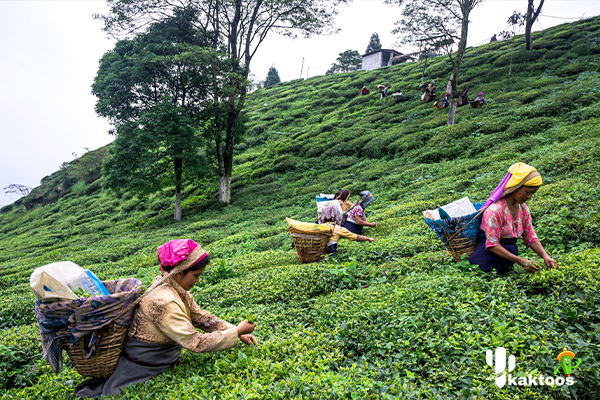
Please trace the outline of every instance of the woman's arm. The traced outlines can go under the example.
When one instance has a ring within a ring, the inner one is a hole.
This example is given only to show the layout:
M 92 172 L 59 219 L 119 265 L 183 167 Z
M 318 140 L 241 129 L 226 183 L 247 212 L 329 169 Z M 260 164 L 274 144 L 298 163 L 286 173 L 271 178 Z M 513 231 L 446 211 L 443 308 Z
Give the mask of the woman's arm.
M 356 234 L 356 240 L 359 241 L 365 241 L 374 242 L 375 239 L 373 238 L 368 237 L 361 235 Z
M 161 305 L 161 311 L 155 316 L 151 316 L 151 319 L 163 334 L 186 349 L 197 353 L 204 352 L 213 352 L 228 349 L 237 346 L 238 340 L 240 333 L 236 327 L 227 323 L 227 325 L 231 327 L 223 330 L 215 330 L 209 333 L 201 333 L 196 330 L 190 319 L 180 305 L 173 301 L 166 304 Z M 213 317 L 216 321 L 221 321 Z
M 557 266 L 557 262 L 548 255 L 544 249 L 540 241 L 536 240 L 530 244 L 531 249 L 543 259 L 546 266 L 551 266 L 549 267 L 556 268 Z
M 361 216 L 357 215 L 355 217 L 356 224 L 360 226 L 364 226 L 375 227 L 376 225 L 376 223 L 374 222 L 370 222 L 372 223 L 367 222 L 366 219 Z
M 529 271 L 534 272 L 540 269 L 534 265 L 532 261 L 517 256 L 511 253 L 499 244 L 493 247 L 488 247 L 487 250 L 502 258 L 503 258 L 518 264 L 525 269 Z
M 194 301 L 190 308 L 192 324 L 196 327 L 208 332 L 223 331 L 234 327 L 235 326 L 212 315 L 207 311 L 200 309 Z M 256 326 L 256 324 L 250 324 L 247 320 L 243 320 L 236 328 L 237 334 L 240 340 L 247 345 L 253 344 L 258 344 L 256 338 L 251 334 Z
M 522 237 L 525 245 L 529 247 L 544 260 L 545 265 L 553 268 L 557 268 L 557 262 L 550 257 L 545 251 L 542 245 L 533 228 L 531 215 L 528 207 L 524 204 L 523 204 L 520 211 L 523 227 L 523 232 Z

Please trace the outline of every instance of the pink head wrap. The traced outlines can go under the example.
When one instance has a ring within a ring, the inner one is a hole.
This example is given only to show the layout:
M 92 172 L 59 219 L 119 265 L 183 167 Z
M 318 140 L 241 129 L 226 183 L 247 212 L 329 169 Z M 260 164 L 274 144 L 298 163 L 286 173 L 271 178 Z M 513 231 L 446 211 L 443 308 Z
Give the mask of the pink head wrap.
M 162 267 L 174 266 L 187 259 L 194 249 L 198 248 L 200 246 L 192 240 L 186 239 L 179 239 L 177 240 L 172 240 L 162 245 L 157 248 L 161 267 L 161 271 L 165 271 Z M 205 257 L 207 254 L 206 252 L 198 261 Z

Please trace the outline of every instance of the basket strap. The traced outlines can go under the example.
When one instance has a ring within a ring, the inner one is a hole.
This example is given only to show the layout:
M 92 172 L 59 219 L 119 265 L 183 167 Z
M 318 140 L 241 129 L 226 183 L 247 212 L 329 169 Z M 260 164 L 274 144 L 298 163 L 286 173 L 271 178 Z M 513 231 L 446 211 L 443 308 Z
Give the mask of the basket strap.
M 138 297 L 135 301 L 125 308 L 114 317 L 113 320 L 118 318 L 120 317 L 129 311 L 140 303 L 143 298 L 147 296 L 150 292 L 163 283 L 169 278 L 171 277 L 171 274 L 168 274 L 163 277 L 151 285 L 142 295 Z
M 342 214 L 342 219 L 345 216 L 354 208 L 360 203 L 360 199 L 358 200 L 352 205 L 350 209 L 349 209 L 345 212 Z
M 448 242 L 449 242 L 454 239 L 457 235 L 463 231 L 466 227 L 467 226 L 480 215 L 484 212 L 487 207 L 485 208 L 482 207 L 476 215 L 467 223 L 463 225 L 460 229 L 456 231 L 452 237 L 448 238 Z

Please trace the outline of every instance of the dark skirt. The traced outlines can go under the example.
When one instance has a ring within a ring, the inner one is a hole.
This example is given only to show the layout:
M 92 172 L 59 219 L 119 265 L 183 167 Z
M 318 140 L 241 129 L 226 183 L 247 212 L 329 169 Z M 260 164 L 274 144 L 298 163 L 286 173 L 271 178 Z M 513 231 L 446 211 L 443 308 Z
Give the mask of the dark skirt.
M 124 347 L 123 353 L 119 359 L 115 370 L 111 376 L 107 378 L 92 378 L 82 382 L 75 388 L 74 395 L 80 397 L 96 397 L 102 395 L 110 395 L 121 394 L 120 389 L 136 383 L 144 382 L 165 371 L 172 368 L 179 359 L 182 348 L 180 345 L 164 345 L 152 344 L 144 342 L 128 337 Z
M 513 264 L 513 262 L 498 256 L 492 252 L 486 249 L 486 237 L 485 232 L 480 231 L 477 238 L 478 245 L 472 255 L 470 256 L 469 261 L 472 264 L 478 265 L 481 270 L 489 274 L 494 268 L 499 276 L 509 273 Z M 501 239 L 500 243 L 506 250 L 515 255 L 518 255 L 517 238 L 511 239 Z
M 337 249 L 338 243 L 332 243 L 327 246 L 327 254 L 329 254 L 331 256 L 335 256 L 337 252 Z
M 350 232 L 361 235 L 363 234 L 363 226 L 358 225 L 350 221 L 346 220 L 343 224 L 342 227 L 343 227 L 349 230 Z

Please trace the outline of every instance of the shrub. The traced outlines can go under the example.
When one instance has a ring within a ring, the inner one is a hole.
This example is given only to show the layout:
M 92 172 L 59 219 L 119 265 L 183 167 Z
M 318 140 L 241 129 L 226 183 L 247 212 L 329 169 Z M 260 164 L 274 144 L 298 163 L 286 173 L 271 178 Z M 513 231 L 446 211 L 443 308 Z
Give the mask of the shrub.
M 539 117 L 517 122 L 513 124 L 508 128 L 507 133 L 509 137 L 514 138 L 526 135 L 534 135 L 539 133 L 553 126 L 556 123 L 553 119 L 545 117 Z
M 85 191 L 86 187 L 85 182 L 81 181 L 79 181 L 73 186 L 71 190 L 78 196 L 81 196 Z

